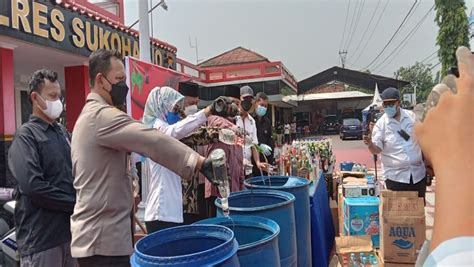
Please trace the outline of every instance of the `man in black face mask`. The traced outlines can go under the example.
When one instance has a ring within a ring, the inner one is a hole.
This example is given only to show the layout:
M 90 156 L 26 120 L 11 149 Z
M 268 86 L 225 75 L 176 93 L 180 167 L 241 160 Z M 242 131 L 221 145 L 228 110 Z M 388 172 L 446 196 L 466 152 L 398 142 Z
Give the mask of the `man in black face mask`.
M 241 115 L 236 117 L 236 125 L 244 130 L 248 134 L 247 138 L 251 139 L 252 146 L 244 145 L 244 163 L 245 177 L 246 179 L 252 176 L 253 167 L 252 162 L 252 157 L 254 161 L 256 166 L 259 170 L 266 171 L 268 170 L 268 164 L 264 163 L 260 161 L 259 153 L 255 146 L 259 144 L 257 135 L 257 131 L 256 124 L 255 120 L 249 115 L 253 110 L 254 100 L 254 96 L 253 89 L 249 86 L 244 86 L 240 88 L 240 93 L 241 101 L 240 103 Z
M 129 165 L 128 152 L 134 152 L 143 155 L 162 165 L 185 179 L 190 179 L 197 171 L 201 171 L 207 178 L 213 177 L 211 160 L 206 159 L 178 141 L 136 121 L 115 107 L 123 108 L 128 90 L 124 65 L 120 54 L 116 51 L 100 49 L 92 53 L 89 59 L 89 77 L 92 88 L 86 103 L 75 125 L 72 141 L 72 172 L 75 177 L 74 184 L 77 202 L 71 220 L 71 231 L 72 235 L 71 250 L 72 256 L 78 259 L 80 266 L 130 266 L 129 256 L 133 252 L 132 239 L 132 223 L 131 216 L 133 204 L 132 181 L 127 170 Z

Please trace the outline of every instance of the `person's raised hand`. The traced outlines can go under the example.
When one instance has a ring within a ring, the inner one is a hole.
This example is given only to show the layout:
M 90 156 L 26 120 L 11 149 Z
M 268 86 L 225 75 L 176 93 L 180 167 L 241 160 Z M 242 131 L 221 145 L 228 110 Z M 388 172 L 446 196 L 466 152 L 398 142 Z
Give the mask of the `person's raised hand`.
M 418 123 L 415 127 L 415 134 L 424 154 L 429 162 L 433 163 L 435 173 L 438 173 L 438 168 L 448 161 L 451 168 L 465 168 L 470 165 L 472 175 L 474 133 L 474 55 L 465 47 L 460 47 L 456 53 L 460 75 L 459 78 L 449 77 L 455 80 L 457 91 L 456 95 L 450 90 L 446 90 L 442 93 L 436 106 L 430 109 L 427 113 L 423 123 Z

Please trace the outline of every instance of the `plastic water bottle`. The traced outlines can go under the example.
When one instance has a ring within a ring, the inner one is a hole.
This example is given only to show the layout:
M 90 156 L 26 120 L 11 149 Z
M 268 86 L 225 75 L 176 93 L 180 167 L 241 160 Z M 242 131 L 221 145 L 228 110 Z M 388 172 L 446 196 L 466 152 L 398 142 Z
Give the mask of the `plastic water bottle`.
M 350 254 L 349 267 L 359 267 L 359 266 L 358 262 L 354 253 L 352 253 Z
M 219 182 L 218 187 L 221 198 L 222 209 L 225 216 L 227 217 L 229 214 L 229 208 L 228 199 L 230 192 L 230 186 L 228 174 L 227 172 L 226 157 L 224 150 L 220 149 L 216 149 L 212 151 L 210 157 L 211 157 L 214 176 Z
M 376 255 L 371 254 L 370 257 L 370 264 L 373 266 L 378 266 L 378 261 L 376 257 L 374 256 Z

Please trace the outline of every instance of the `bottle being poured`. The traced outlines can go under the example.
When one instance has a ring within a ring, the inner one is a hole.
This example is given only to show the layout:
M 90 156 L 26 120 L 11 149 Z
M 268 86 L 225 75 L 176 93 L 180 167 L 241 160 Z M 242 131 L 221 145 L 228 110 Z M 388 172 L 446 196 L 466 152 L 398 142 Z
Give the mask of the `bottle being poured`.
M 222 209 L 224 216 L 229 217 L 229 209 L 228 198 L 230 194 L 230 183 L 228 174 L 227 169 L 226 160 L 226 156 L 224 150 L 220 149 L 216 149 L 211 152 L 210 157 L 211 157 L 214 176 L 218 182 L 217 186 L 221 197 L 221 201 Z

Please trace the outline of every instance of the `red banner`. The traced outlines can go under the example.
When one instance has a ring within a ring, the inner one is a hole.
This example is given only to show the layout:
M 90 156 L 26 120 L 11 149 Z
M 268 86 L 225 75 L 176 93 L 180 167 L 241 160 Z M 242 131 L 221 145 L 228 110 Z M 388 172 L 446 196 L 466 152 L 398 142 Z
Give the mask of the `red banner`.
M 191 80 L 191 77 L 185 74 L 177 72 L 173 70 L 141 61 L 130 57 L 126 57 L 125 61 L 127 77 L 127 82 L 130 89 L 130 93 L 127 102 L 127 106 L 128 112 L 134 119 L 141 120 L 144 108 L 148 95 L 153 88 L 167 86 L 176 89 L 180 81 L 187 81 Z

